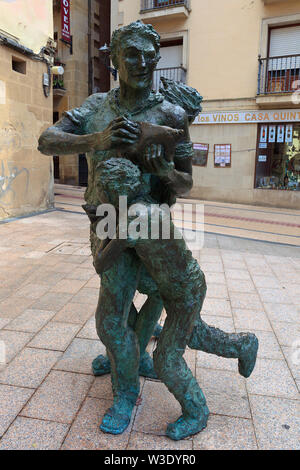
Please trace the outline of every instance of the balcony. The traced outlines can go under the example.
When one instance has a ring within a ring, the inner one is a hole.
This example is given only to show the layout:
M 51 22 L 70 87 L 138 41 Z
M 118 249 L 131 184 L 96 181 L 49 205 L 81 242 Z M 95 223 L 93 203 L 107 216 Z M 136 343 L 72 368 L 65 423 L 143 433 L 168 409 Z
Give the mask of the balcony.
M 186 71 L 187 70 L 182 67 L 168 67 L 170 68 L 165 68 L 157 69 L 154 71 L 153 80 L 153 89 L 157 91 L 159 90 L 160 86 L 160 81 L 161 77 L 162 77 L 173 80 L 173 81 L 182 83 L 186 83 Z
M 143 20 L 158 20 L 164 18 L 176 17 L 184 19 L 188 17 L 190 10 L 190 0 L 141 0 L 141 8 L 140 13 Z
M 57 97 L 61 97 L 65 95 L 67 90 L 66 89 L 64 85 L 64 75 L 53 75 L 53 96 Z M 57 66 L 63 66 L 65 69 L 65 64 L 56 58 L 54 61 L 54 65 Z
M 291 95 L 293 93 L 299 88 L 300 72 L 300 54 L 296 55 L 292 55 L 279 57 L 265 58 L 259 57 L 259 63 L 257 100 L 257 104 L 265 106 L 269 103 L 270 105 L 275 104 L 290 105 L 292 104 Z

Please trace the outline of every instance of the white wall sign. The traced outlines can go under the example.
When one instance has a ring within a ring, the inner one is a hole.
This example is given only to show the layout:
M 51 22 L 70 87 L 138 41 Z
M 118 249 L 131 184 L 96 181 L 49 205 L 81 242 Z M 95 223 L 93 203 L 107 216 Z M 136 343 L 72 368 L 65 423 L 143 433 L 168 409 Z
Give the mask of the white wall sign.
M 245 111 L 234 111 L 222 112 L 218 111 L 209 113 L 200 113 L 196 118 L 193 124 L 197 125 L 204 124 L 239 124 L 243 123 L 247 124 L 256 123 L 290 122 L 300 122 L 300 109 L 289 109 L 285 110 Z

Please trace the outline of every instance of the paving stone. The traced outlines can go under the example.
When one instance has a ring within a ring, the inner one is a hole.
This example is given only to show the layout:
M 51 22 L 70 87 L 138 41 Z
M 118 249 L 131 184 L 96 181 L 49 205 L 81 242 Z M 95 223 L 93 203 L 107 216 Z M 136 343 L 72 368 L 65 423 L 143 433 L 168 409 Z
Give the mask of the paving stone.
M 23 416 L 65 423 L 71 423 L 84 399 L 93 380 L 91 376 L 58 371 L 51 371 L 43 383 L 36 392 L 23 410 L 21 414 Z
M 229 298 L 227 289 L 225 285 L 215 284 L 207 283 L 207 293 L 206 297 L 209 298 L 217 298 L 225 300 L 228 300 Z
M 209 273 L 207 272 L 216 273 L 223 273 L 224 271 L 224 269 L 222 263 L 201 263 L 201 268 L 204 273 Z
M 31 396 L 33 392 L 33 390 L 5 385 L 0 385 L 0 437 L 2 436 L 13 421 Z
M 112 399 L 112 390 L 111 377 L 109 373 L 108 375 L 97 377 L 94 380 L 93 384 L 90 389 L 88 393 L 88 396 L 100 399 L 105 399 L 107 400 Z
M 265 359 L 259 358 L 258 357 L 255 368 L 251 376 L 247 381 L 247 388 L 249 393 L 254 394 L 278 397 L 295 398 L 300 398 L 290 371 L 287 366 L 284 360 Z
M 255 291 L 255 287 L 251 280 L 247 280 L 228 279 L 227 282 L 228 291 L 233 292 L 252 293 L 256 292 Z
M 1 318 L 8 318 L 13 319 L 20 315 L 21 313 L 33 304 L 34 300 L 32 299 L 24 298 L 20 298 L 13 296 L 12 297 L 5 299 L 0 302 L 0 314 Z
M 289 305 L 277 303 L 264 303 L 265 309 L 271 321 L 278 321 L 296 323 L 300 324 L 300 313 L 299 308 L 293 305 Z
M 38 387 L 55 363 L 61 354 L 55 351 L 47 351 L 38 349 L 26 348 L 14 359 L 0 374 L 0 383 L 19 386 L 23 387 L 34 388 Z
M 300 322 L 299 324 L 295 324 L 286 322 L 279 322 L 273 321 L 272 324 L 273 327 L 278 340 L 280 345 L 287 346 L 292 346 L 293 343 L 298 340 L 300 341 Z
M 13 293 L 12 289 L 2 288 L 0 288 L 0 300 L 2 300 L 8 297 Z
M 229 280 L 246 280 L 251 281 L 251 277 L 248 271 L 243 269 L 244 270 L 232 269 L 225 269 L 225 275 L 228 281 Z
M 284 356 L 288 364 L 288 366 L 293 377 L 296 382 L 300 380 L 300 340 L 297 344 L 297 347 L 282 347 Z
M 253 426 L 251 420 L 222 416 L 211 415 L 209 418 L 207 428 L 193 438 L 193 450 L 256 450 L 257 446 Z
M 142 401 L 138 408 L 137 414 L 134 423 L 134 431 L 159 435 L 165 435 L 165 431 L 168 423 L 174 422 L 181 414 L 181 408 L 175 397 L 171 394 L 163 383 L 146 380 L 142 395 Z
M 216 299 L 208 299 L 206 298 L 203 305 L 203 309 L 202 310 L 203 314 L 210 315 L 229 317 L 231 318 L 231 310 L 229 301 Z
M 281 289 L 282 286 L 281 285 L 275 276 L 264 276 L 254 275 L 253 277 L 253 281 L 256 287 L 259 288 L 266 288 Z
M 57 311 L 61 310 L 64 305 L 69 302 L 73 295 L 69 294 L 57 293 L 52 293 L 52 292 L 46 294 L 36 301 L 36 302 L 30 307 L 34 309 L 45 310 Z
M 237 329 L 244 331 L 248 331 L 253 329 L 257 330 L 266 331 L 272 331 L 271 325 L 266 314 L 263 310 L 259 311 L 255 310 L 239 309 L 232 309 L 234 322 Z
M 264 308 L 263 307 L 257 294 L 255 293 L 245 293 L 231 292 L 230 290 L 229 294 L 232 308 L 237 309 L 246 309 L 261 310 Z
M 92 375 L 91 364 L 94 358 L 101 354 L 105 354 L 106 351 L 104 345 L 98 340 L 91 340 L 85 339 L 75 338 L 70 345 L 63 355 L 54 368 L 58 370 L 62 370 L 67 371 L 88 374 Z
M 0 329 L 4 328 L 6 325 L 10 323 L 10 319 L 8 318 L 0 318 Z
M 9 429 L 0 442 L 0 450 L 55 450 L 59 449 L 69 428 L 69 425 L 20 417 L 18 417 Z
M 245 263 L 242 259 L 238 260 L 233 260 L 225 259 L 223 260 L 224 264 L 224 267 L 225 271 L 226 271 L 234 269 L 241 270 L 246 270 L 247 268 L 246 264 Z
M 95 319 L 93 315 L 86 323 L 84 327 L 78 332 L 77 337 L 82 338 L 97 340 L 98 339 L 98 335 L 96 330 Z
M 141 432 L 137 432 L 133 431 L 130 436 L 129 442 L 126 450 L 162 450 L 167 451 L 169 450 L 176 451 L 193 450 L 193 442 L 191 438 L 179 441 L 173 441 L 167 437 L 150 434 L 146 434 Z
M 224 273 L 218 273 L 210 272 L 206 272 L 205 275 L 206 281 L 207 283 L 224 284 L 225 286 L 226 282 L 226 281 Z
M 259 449 L 266 450 L 300 450 L 300 405 L 298 401 L 279 398 L 268 397 L 264 396 L 250 395 L 250 402 L 253 416 L 253 420 Z
M 197 367 L 197 372 L 196 376 L 199 384 L 203 391 L 207 401 L 207 403 L 211 413 L 244 418 L 250 418 L 250 412 L 246 389 L 245 386 L 245 380 L 237 373 L 221 370 L 204 369 L 204 368 Z
M 38 332 L 46 323 L 52 319 L 56 312 L 28 309 L 22 314 L 8 324 L 6 325 L 5 329 L 9 330 L 29 332 Z
M 83 288 L 73 297 L 72 302 L 76 303 L 91 304 L 96 306 L 98 301 L 99 295 L 99 289 L 87 288 Z
M 282 288 L 278 289 L 263 288 L 259 288 L 257 289 L 261 298 L 264 303 L 267 302 L 273 302 L 274 299 L 276 299 L 278 303 L 289 304 L 293 303 L 292 300 Z
M 96 309 L 94 305 L 90 304 L 79 303 L 69 302 L 59 311 L 53 319 L 55 321 L 69 323 L 67 322 L 73 323 L 77 323 L 83 325 L 89 319 L 93 316 L 94 317 Z
M 199 351 L 198 353 L 197 351 L 197 367 L 205 368 L 210 369 L 223 370 L 232 371 L 236 372 L 238 369 L 238 364 L 236 359 L 231 359 L 225 358 Z
M 32 338 L 33 334 L 30 333 L 1 330 L 0 333 L 0 341 L 3 341 L 5 343 L 6 353 L 6 363 L 8 364 L 24 347 L 30 340 Z
M 203 320 L 205 322 L 210 326 L 221 329 L 222 330 L 229 333 L 235 332 L 235 329 L 233 321 L 231 317 L 225 317 L 209 315 L 202 315 L 201 313 L 201 317 Z
M 61 351 L 65 351 L 76 334 L 79 331 L 80 327 L 79 325 L 69 323 L 53 322 L 48 323 L 34 338 L 29 344 L 29 347 L 54 350 Z
M 123 434 L 115 436 L 111 434 L 106 434 L 101 431 L 99 426 L 106 411 L 112 404 L 112 401 L 103 400 L 99 400 L 95 398 L 87 398 L 84 403 L 79 412 L 68 434 L 62 447 L 63 450 L 123 450 L 127 447 L 132 427 L 132 422 Z M 135 411 L 134 409 L 133 418 Z
M 80 266 L 81 267 L 75 267 L 77 268 L 67 274 L 66 278 L 78 280 L 83 280 L 87 281 L 91 279 L 95 274 L 95 270 L 94 269 L 84 268 Z
M 58 292 L 63 293 L 74 294 L 76 293 L 85 285 L 86 281 L 71 279 L 64 279 L 60 281 L 55 285 L 51 287 L 51 292 Z
M 24 297 L 35 300 L 40 298 L 41 297 L 49 290 L 49 286 L 42 284 L 28 284 L 18 289 L 18 290 L 15 294 L 16 297 Z

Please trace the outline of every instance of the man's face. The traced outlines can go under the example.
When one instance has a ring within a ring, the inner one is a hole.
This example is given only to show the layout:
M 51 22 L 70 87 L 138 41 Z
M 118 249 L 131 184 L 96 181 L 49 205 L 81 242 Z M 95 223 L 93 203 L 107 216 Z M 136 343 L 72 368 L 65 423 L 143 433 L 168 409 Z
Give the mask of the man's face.
M 156 67 L 157 61 L 157 52 L 152 42 L 148 39 L 138 36 L 134 39 L 128 38 L 121 46 L 118 61 L 118 68 L 120 80 L 134 88 L 139 89 L 151 86 L 153 72 Z

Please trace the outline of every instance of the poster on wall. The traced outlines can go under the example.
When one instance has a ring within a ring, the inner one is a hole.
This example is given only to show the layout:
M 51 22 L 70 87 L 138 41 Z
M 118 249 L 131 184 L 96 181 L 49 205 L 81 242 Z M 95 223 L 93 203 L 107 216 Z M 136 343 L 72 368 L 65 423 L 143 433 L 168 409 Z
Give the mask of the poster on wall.
M 274 125 L 270 125 L 269 128 L 269 143 L 275 143 L 276 141 L 276 126 Z
M 261 126 L 260 142 L 262 143 L 266 143 L 267 142 L 268 126 L 266 125 L 265 125 Z
M 216 144 L 214 147 L 214 166 L 220 168 L 231 167 L 231 144 Z
M 293 125 L 289 124 L 290 125 L 286 125 L 286 133 L 285 142 L 288 143 L 292 143 L 293 141 Z
M 284 143 L 285 137 L 285 126 L 283 125 L 279 125 L 277 129 L 277 143 Z
M 194 143 L 193 147 L 194 151 L 193 161 L 193 165 L 201 166 L 203 167 L 207 166 L 208 155 L 209 151 L 209 144 Z

